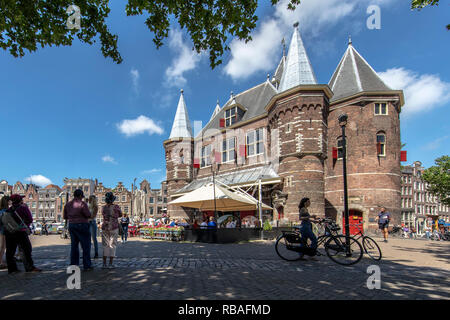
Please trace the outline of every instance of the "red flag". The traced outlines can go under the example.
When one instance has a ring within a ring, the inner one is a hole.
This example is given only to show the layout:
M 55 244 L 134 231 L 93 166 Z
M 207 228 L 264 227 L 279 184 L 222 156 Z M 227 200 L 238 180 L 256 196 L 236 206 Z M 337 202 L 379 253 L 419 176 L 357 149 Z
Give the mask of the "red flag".
M 194 160 L 193 167 L 196 168 L 200 168 L 200 163 L 198 158 L 194 158 Z
M 333 160 L 337 160 L 338 156 L 338 149 L 335 147 L 333 147 L 332 150 L 332 154 Z
M 401 151 L 401 155 L 400 160 L 402 162 L 406 162 L 407 160 L 407 151 Z
M 220 118 L 220 127 L 225 127 L 225 119 L 224 118 Z

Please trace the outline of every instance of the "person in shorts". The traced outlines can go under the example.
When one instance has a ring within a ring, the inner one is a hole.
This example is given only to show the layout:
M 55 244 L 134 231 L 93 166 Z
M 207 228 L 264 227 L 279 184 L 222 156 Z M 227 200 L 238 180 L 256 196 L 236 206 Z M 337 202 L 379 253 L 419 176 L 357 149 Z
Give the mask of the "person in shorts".
M 391 215 L 389 212 L 388 213 L 384 207 L 382 207 L 380 212 L 378 215 L 378 219 L 379 229 L 382 230 L 384 238 L 384 242 L 389 242 L 387 241 L 388 235 L 388 231 L 389 223 L 391 219 Z

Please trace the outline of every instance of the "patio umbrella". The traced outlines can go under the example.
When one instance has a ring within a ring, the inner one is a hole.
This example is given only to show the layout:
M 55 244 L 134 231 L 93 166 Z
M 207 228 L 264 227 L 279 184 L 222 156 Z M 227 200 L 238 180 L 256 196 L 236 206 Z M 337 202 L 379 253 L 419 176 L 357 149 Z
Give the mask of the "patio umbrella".
M 229 211 L 233 211 L 256 210 L 258 205 L 258 201 L 250 196 L 243 195 L 235 191 L 231 191 L 226 188 L 216 184 L 215 186 L 212 184 L 205 185 L 170 202 L 168 204 L 200 209 L 204 211 L 214 211 L 214 186 L 215 188 L 215 193 L 216 207 L 217 211 L 221 211 L 225 212 Z M 271 210 L 272 208 L 264 204 L 262 208 Z

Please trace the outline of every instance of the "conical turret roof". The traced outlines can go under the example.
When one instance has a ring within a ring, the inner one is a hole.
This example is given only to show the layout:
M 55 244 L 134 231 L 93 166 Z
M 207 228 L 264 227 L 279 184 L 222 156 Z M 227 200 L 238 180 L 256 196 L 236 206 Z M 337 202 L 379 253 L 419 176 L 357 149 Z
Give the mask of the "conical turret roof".
M 317 84 L 317 81 L 300 35 L 298 28 L 298 22 L 294 26 L 294 32 L 290 44 L 289 49 L 284 66 L 279 88 L 279 92 L 285 91 L 299 85 Z
M 329 83 L 329 86 L 334 94 L 331 101 L 335 101 L 364 91 L 371 92 L 392 90 L 380 78 L 375 71 L 353 46 L 351 40 L 350 40 L 346 51 L 332 77 Z
M 180 99 L 179 100 L 178 105 L 169 139 L 176 138 L 192 138 L 192 131 L 185 102 L 183 92 L 181 89 Z

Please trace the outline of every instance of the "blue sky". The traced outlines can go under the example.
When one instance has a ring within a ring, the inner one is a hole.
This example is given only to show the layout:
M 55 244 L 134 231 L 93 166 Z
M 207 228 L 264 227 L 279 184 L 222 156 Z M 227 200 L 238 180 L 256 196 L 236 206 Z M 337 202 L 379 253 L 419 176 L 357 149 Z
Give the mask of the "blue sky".
M 5 151 L 0 158 L 0 179 L 6 179 L 11 184 L 18 180 L 24 181 L 31 176 L 36 176 L 33 181 L 44 185 L 50 181 L 61 186 L 64 177 L 96 178 L 111 188 L 121 180 L 129 189 L 134 178 L 148 180 L 153 188 L 158 188 L 165 177 L 165 168 L 163 142 L 169 135 L 180 92 L 183 87 L 190 120 L 208 122 L 218 98 L 222 106 L 228 99 L 231 91 L 238 93 L 264 81 L 268 72 L 272 75 L 281 57 L 281 40 L 284 36 L 289 44 L 292 31 L 292 23 L 299 20 L 302 37 L 319 83 L 327 83 L 346 49 L 349 33 L 354 46 L 391 87 L 405 90 L 406 103 L 401 114 L 401 138 L 408 153 L 408 164 L 418 159 L 427 167 L 433 164 L 435 158 L 449 153 L 450 137 L 450 33 L 444 28 L 450 21 L 450 4 L 445 2 L 438 7 L 427 8 L 419 12 L 410 10 L 410 1 L 396 0 L 305 0 L 294 13 L 286 13 L 284 0 L 275 8 L 268 1 L 260 1 L 258 25 L 253 35 L 254 41 L 246 45 L 234 40 L 230 41 L 231 51 L 225 54 L 222 65 L 211 71 L 207 53 L 198 55 L 191 51 L 192 44 L 184 31 L 175 23 L 163 47 L 157 50 L 152 41 L 153 35 L 144 24 L 145 16 L 128 18 L 124 12 L 125 1 L 112 1 L 108 24 L 112 32 L 119 35 L 118 46 L 124 61 L 120 66 L 102 56 L 99 44 L 91 46 L 74 41 L 72 47 L 48 47 L 15 59 L 5 51 L 0 51 L 0 115 Z M 370 4 L 378 4 L 381 10 L 381 29 L 368 29 L 365 22 L 370 15 L 366 11 Z

